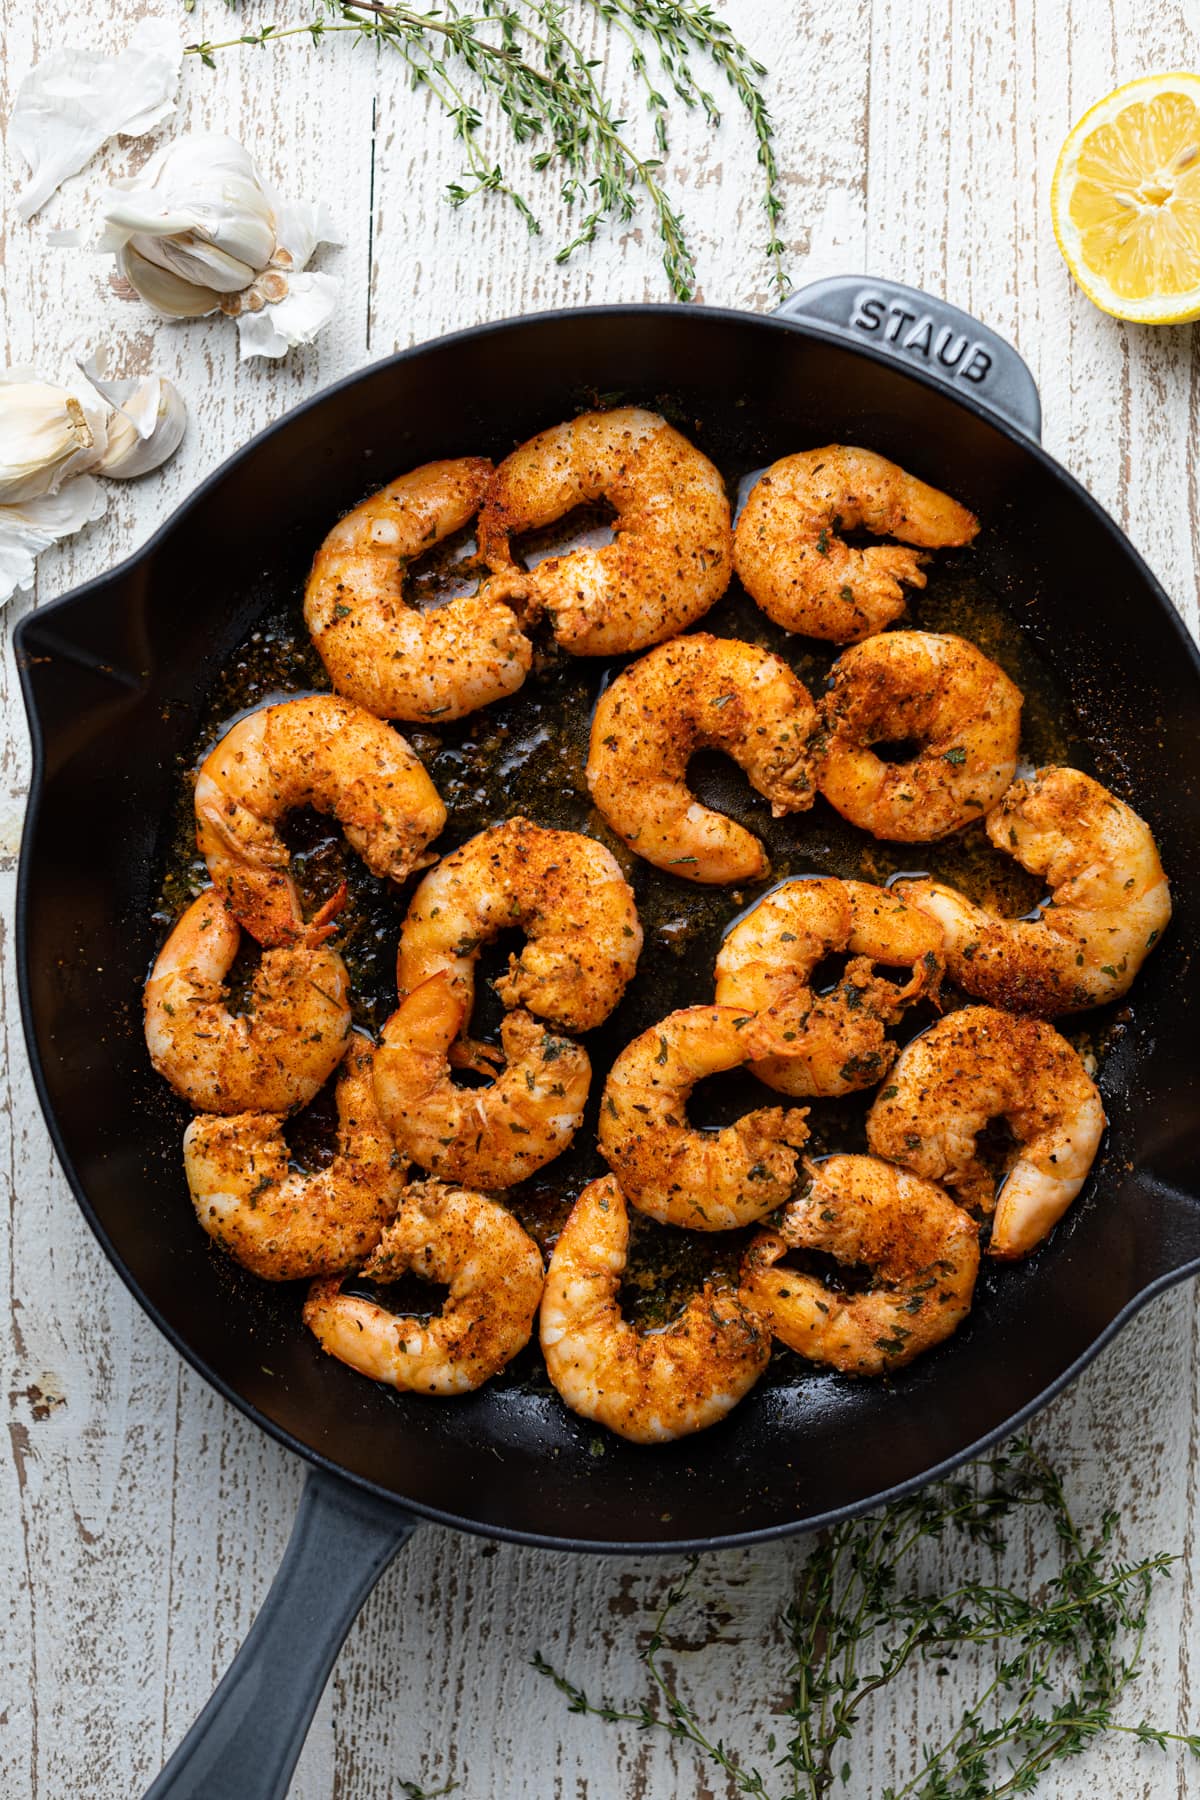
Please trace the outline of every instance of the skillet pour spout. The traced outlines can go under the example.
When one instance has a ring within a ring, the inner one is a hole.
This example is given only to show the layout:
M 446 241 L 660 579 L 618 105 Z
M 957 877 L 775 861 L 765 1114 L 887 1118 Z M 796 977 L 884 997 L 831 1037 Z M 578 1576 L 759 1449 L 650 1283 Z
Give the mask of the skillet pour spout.
M 354 1610 L 421 1515 L 494 1536 L 553 1547 L 621 1551 L 696 1550 L 818 1528 L 939 1476 L 1020 1424 L 1064 1385 L 1148 1296 L 1200 1267 L 1200 1054 L 1187 973 L 1200 889 L 1200 660 L 1169 599 L 1113 521 L 1036 442 L 1041 415 L 1031 372 L 1003 340 L 944 301 L 856 275 L 806 289 L 772 319 L 701 306 L 614 306 L 550 313 L 464 331 L 394 357 L 335 386 L 281 420 L 213 474 L 131 561 L 19 624 L 16 648 L 36 759 L 18 883 L 17 958 L 22 1011 L 37 1090 L 58 1155 L 84 1216 L 142 1307 L 214 1388 L 317 1469 L 277 1590 L 210 1719 L 158 1796 L 283 1794 L 302 1731 Z M 1119 1021 L 1100 1079 L 1112 1126 L 1088 1186 L 1052 1239 L 1019 1270 L 986 1271 L 974 1312 L 959 1335 L 884 1388 L 818 1371 L 758 1388 L 721 1427 L 655 1451 L 614 1441 L 593 1456 L 591 1431 L 536 1388 L 504 1383 L 443 1405 L 383 1391 L 317 1353 L 300 1324 L 295 1292 L 270 1290 L 219 1260 L 193 1223 L 180 1159 L 181 1114 L 148 1067 L 136 997 L 153 956 L 163 827 L 210 688 L 263 609 L 300 588 L 318 535 L 390 472 L 464 453 L 495 456 L 601 395 L 658 406 L 725 468 L 760 468 L 786 452 L 831 441 L 865 444 L 960 498 L 985 522 L 970 567 L 998 595 L 1020 595 L 1020 620 L 1068 695 L 1098 772 L 1149 821 L 1173 883 L 1177 914 Z

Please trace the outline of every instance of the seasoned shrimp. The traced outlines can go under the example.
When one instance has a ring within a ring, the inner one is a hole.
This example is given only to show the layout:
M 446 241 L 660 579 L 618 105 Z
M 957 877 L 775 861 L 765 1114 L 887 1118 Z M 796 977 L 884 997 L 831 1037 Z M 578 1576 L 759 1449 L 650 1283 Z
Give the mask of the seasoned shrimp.
M 1015 781 L 986 821 L 993 845 L 1010 853 L 1029 871 L 1048 880 L 1051 892 L 1035 919 L 1005 920 L 944 885 L 930 880 L 904 882 L 905 895 L 939 922 L 945 934 L 947 962 L 956 982 L 974 997 L 1011 1010 L 1048 1015 L 1071 1013 L 1118 998 L 1128 991 L 1145 958 L 1163 932 L 1171 914 L 1170 891 L 1151 832 L 1140 817 L 1092 778 L 1069 767 L 1046 767 L 1028 781 Z
M 225 983 L 240 944 L 240 928 L 219 895 L 210 888 L 190 905 L 173 928 L 156 961 L 144 991 L 145 1036 L 153 1066 L 195 1109 L 217 1113 L 287 1113 L 309 1102 L 343 1058 L 351 1027 L 347 972 L 340 956 L 328 946 L 294 946 L 264 952 L 251 984 L 249 1014 L 233 1014 L 227 1008 Z
M 601 695 L 593 720 L 587 767 L 587 784 L 598 809 L 627 845 L 656 866 L 701 884 L 722 884 L 763 878 L 770 865 L 759 839 L 736 822 L 698 803 L 687 787 L 688 760 L 703 746 L 727 752 L 744 770 L 752 786 L 770 801 L 774 817 L 809 808 L 816 797 L 808 742 L 817 721 L 808 690 L 779 657 L 754 646 L 701 633 L 664 644 L 624 670 Z
M 264 1280 L 284 1281 L 341 1271 L 357 1264 L 372 1251 L 403 1195 L 405 1166 L 379 1116 L 374 1096 L 372 1047 L 365 1038 L 353 1034 L 337 1087 L 338 1153 L 328 1166 L 308 1174 L 293 1171 L 281 1121 L 270 1113 L 246 1112 L 230 1117 L 199 1116 L 190 1123 L 184 1138 L 185 1169 L 198 1220 L 205 1231 L 240 1264 Z
M 784 1344 L 805 1357 L 850 1375 L 874 1376 L 895 1371 L 951 1335 L 970 1311 L 980 1258 L 977 1224 L 936 1185 L 868 1155 L 836 1155 L 808 1166 L 811 1190 L 785 1208 L 776 1229 L 756 1235 L 743 1262 L 742 1296 Z M 821 1252 L 847 1267 L 871 1269 L 873 1283 L 864 1291 L 850 1293 L 833 1289 L 817 1276 L 778 1265 L 791 1250 Z
M 222 893 L 240 924 L 266 945 L 320 941 L 334 929 L 331 918 L 341 900 L 330 903 L 306 924 L 276 824 L 291 809 L 311 805 L 340 819 L 347 839 L 376 875 L 400 881 L 433 859 L 424 852 L 445 822 L 446 810 L 425 770 L 403 738 L 371 713 L 334 696 L 316 695 L 263 708 L 242 719 L 225 734 L 201 766 L 195 789 L 197 840 L 215 887 Z
M 531 666 L 532 648 L 509 605 L 480 593 L 460 596 L 430 611 L 420 612 L 405 599 L 405 570 L 413 558 L 466 525 L 479 508 L 493 465 L 480 457 L 429 463 L 397 479 L 355 508 L 334 526 L 317 552 L 307 584 L 304 605 L 306 623 L 337 691 L 379 717 L 412 721 L 457 718 L 517 691 Z
M 969 544 L 978 533 L 978 521 L 965 507 L 875 453 L 851 446 L 831 445 L 781 459 L 770 467 L 753 487 L 739 520 L 734 539 L 734 564 L 740 580 L 760 608 L 784 629 L 839 643 L 855 643 L 883 629 L 905 611 L 905 585 L 924 588 L 923 550 Z M 858 527 L 900 539 L 902 543 L 851 549 L 839 534 Z
M 783 883 L 738 920 L 724 939 L 715 967 L 717 1004 L 759 1014 L 759 1026 L 770 1033 L 780 1052 L 753 1062 L 751 1071 L 771 1088 L 794 1096 L 839 1095 L 876 1084 L 890 1068 L 898 1050 L 884 1035 L 919 998 L 937 999 L 943 971 L 940 927 L 891 892 L 862 882 L 800 878 Z M 809 980 L 822 957 L 848 951 L 851 957 L 835 989 L 815 994 Z M 908 969 L 909 979 L 901 986 L 876 972 L 875 964 Z
M 518 925 L 527 938 L 522 953 L 510 956 L 509 973 L 493 984 L 506 1008 L 522 1007 L 569 1032 L 586 1031 L 601 1023 L 618 1003 L 636 967 L 643 939 L 632 892 L 612 854 L 595 840 L 574 832 L 546 829 L 518 816 L 486 830 L 443 859 L 423 880 L 415 892 L 401 931 L 397 968 L 398 989 L 402 998 L 435 973 L 447 971 L 468 1019 L 473 1001 L 475 969 L 480 947 L 507 928 Z M 480 1066 L 491 1055 L 486 1046 L 457 1045 L 458 1060 Z
M 341 1278 L 314 1282 L 304 1308 L 304 1319 L 324 1350 L 364 1375 L 402 1390 L 449 1397 L 478 1389 L 528 1344 L 543 1288 L 543 1262 L 537 1246 L 505 1207 L 477 1192 L 432 1181 L 410 1185 L 396 1219 L 388 1225 L 374 1254 L 359 1275 L 386 1284 L 408 1271 L 450 1289 L 441 1313 L 425 1323 L 390 1311 L 368 1298 L 343 1294 Z
M 830 689 L 821 702 L 821 733 L 817 743 L 817 779 L 821 792 L 846 819 L 880 839 L 922 843 L 941 838 L 986 814 L 1014 778 L 1023 696 L 1002 670 L 970 643 L 956 636 L 904 631 L 879 636 L 846 651 L 832 668 Z M 913 761 L 885 762 L 871 746 L 898 742 L 919 747 Z
M 717 1232 L 756 1222 L 790 1197 L 795 1181 L 797 1150 L 807 1140 L 806 1109 L 757 1109 L 717 1132 L 689 1125 L 685 1109 L 693 1086 L 705 1077 L 740 1067 L 772 1049 L 774 1041 L 754 1017 L 732 1007 L 694 1006 L 673 1013 L 625 1047 L 612 1066 L 602 1100 L 598 1132 L 599 1147 L 633 1205 L 662 1223 Z
M 732 572 L 730 511 L 721 475 L 705 456 L 658 415 L 635 407 L 588 413 L 536 435 L 499 464 L 480 517 L 479 548 L 495 573 L 489 592 L 521 602 L 528 617 L 549 613 L 558 643 L 575 655 L 613 655 L 642 649 L 674 635 L 699 619 L 724 593 Z M 511 537 L 548 526 L 574 508 L 604 499 L 615 509 L 614 541 L 599 548 L 581 548 L 545 559 L 527 572 L 513 560 Z
M 494 1190 L 510 1187 L 554 1159 L 569 1144 L 580 1124 L 590 1082 L 590 1064 L 586 1051 L 568 1039 L 554 1035 L 522 1010 L 507 1013 L 500 1027 L 505 1067 L 486 1087 L 462 1088 L 451 1081 L 449 1053 L 467 1015 L 448 971 L 429 978 L 405 998 L 384 1027 L 376 1061 L 376 1091 L 381 1112 L 399 1147 L 409 1159 L 438 1177 Z
M 928 1179 L 942 1181 L 981 1213 L 994 1213 L 989 1254 L 1001 1258 L 1020 1257 L 1043 1240 L 1079 1192 L 1097 1152 L 1106 1121 L 1100 1097 L 1072 1046 L 1047 1023 L 976 1005 L 948 1015 L 906 1047 L 867 1117 L 867 1137 L 872 1150 Z M 990 1121 L 1004 1119 L 1016 1141 L 996 1199 L 994 1175 L 977 1151 L 976 1140 Z
M 770 1336 L 732 1291 L 707 1284 L 667 1328 L 644 1335 L 621 1317 L 618 1293 L 627 1256 L 629 1221 L 626 1200 L 616 1180 L 611 1176 L 591 1182 L 578 1197 L 551 1256 L 541 1310 L 541 1343 L 550 1379 L 568 1408 L 638 1444 L 670 1441 L 718 1422 L 743 1398 L 765 1369 L 770 1355 Z

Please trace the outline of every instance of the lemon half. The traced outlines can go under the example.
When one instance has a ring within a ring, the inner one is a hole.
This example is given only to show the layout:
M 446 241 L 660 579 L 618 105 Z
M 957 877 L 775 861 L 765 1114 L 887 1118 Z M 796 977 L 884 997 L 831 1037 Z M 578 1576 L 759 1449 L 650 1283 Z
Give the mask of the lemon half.
M 1059 247 L 1075 279 L 1098 308 L 1119 318 L 1158 325 L 1200 319 L 1200 74 L 1175 72 L 1141 78 L 1118 88 L 1092 108 L 1073 128 L 1060 153 L 1051 189 L 1052 218 Z

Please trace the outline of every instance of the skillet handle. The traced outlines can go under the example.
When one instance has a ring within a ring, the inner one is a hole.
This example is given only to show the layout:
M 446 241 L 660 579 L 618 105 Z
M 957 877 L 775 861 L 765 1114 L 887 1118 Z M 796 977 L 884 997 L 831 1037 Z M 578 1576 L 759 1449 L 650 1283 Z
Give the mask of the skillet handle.
M 950 303 L 892 281 L 849 275 L 820 280 L 792 294 L 775 311 L 774 317 L 814 324 L 856 344 L 867 343 L 898 362 L 921 370 L 951 389 L 969 397 L 1029 437 L 1040 439 L 1041 405 L 1033 374 L 1015 349 L 999 335 Z
M 372 1588 L 416 1527 L 416 1517 L 320 1470 L 310 1472 L 285 1555 L 266 1599 L 246 1639 L 210 1701 L 146 1795 L 144 1800 L 284 1800 L 308 1727 L 346 1634 Z

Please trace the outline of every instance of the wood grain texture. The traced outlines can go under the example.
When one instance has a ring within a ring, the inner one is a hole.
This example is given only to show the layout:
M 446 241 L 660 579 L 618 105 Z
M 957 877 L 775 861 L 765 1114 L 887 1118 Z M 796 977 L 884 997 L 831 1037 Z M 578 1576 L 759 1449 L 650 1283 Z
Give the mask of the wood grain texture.
M 0 1348 L 9 1424 L 0 1470 L 0 1794 L 121 1800 L 140 1791 L 190 1722 L 247 1629 L 285 1542 L 302 1472 L 186 1370 L 134 1306 L 85 1230 L 55 1165 L 24 1063 L 11 954 L 12 889 L 29 760 L 6 640 L 23 604 L 5 615 L 0 758 L 4 1195 L 0 1275 L 11 1305 Z M 1044 398 L 1046 443 L 1122 521 L 1195 628 L 1200 524 L 1194 460 L 1200 397 L 1195 331 L 1124 327 L 1098 313 L 1071 284 L 1054 246 L 1046 202 L 1056 150 L 1074 117 L 1120 79 L 1200 62 L 1200 25 L 1190 0 L 728 0 L 731 22 L 768 60 L 786 184 L 793 279 L 863 268 L 945 293 L 1015 340 L 1035 371 Z M 235 332 L 222 320 L 165 328 L 110 291 L 105 261 L 44 247 L 44 227 L 84 222 L 107 179 L 140 163 L 150 143 L 116 143 L 26 227 L 10 208 L 20 170 L 0 168 L 0 330 L 6 361 L 53 363 L 79 337 L 110 339 L 129 371 L 155 366 L 179 380 L 193 411 L 185 447 L 163 474 L 111 492 L 107 519 L 42 560 L 35 600 L 50 598 L 134 550 L 210 468 L 283 410 L 365 361 L 455 326 L 560 304 L 666 297 L 656 247 L 642 219 L 560 268 L 551 253 L 569 230 L 548 181 L 538 193 L 545 234 L 530 240 L 511 210 L 489 201 L 455 213 L 439 197 L 462 157 L 426 98 L 407 91 L 398 61 L 330 40 L 319 57 L 301 47 L 226 55 L 215 73 L 188 66 L 179 125 L 242 134 L 283 188 L 335 206 L 346 242 L 320 262 L 344 277 L 348 299 L 327 334 L 282 365 L 238 365 Z M 672 1567 L 654 1560 L 550 1556 L 423 1529 L 383 1582 L 354 1628 L 315 1723 L 292 1789 L 297 1800 L 395 1800 L 403 1779 L 456 1780 L 466 1800 L 725 1797 L 726 1786 L 671 1744 L 573 1717 L 527 1661 L 539 1648 L 595 1694 L 640 1699 L 647 1687 L 634 1653 Z M 1178 1548 L 1186 1561 L 1156 1601 L 1137 1716 L 1197 1724 L 1198 1423 L 1196 1306 L 1190 1286 L 1156 1300 L 1036 1425 L 1085 1516 L 1116 1500 L 1129 1553 Z M 781 1690 L 785 1653 L 769 1627 L 805 1552 L 785 1543 L 706 1559 L 694 1607 L 670 1646 L 669 1668 L 734 1745 L 767 1760 L 764 1697 Z M 667 166 L 694 235 L 705 300 L 757 309 L 770 303 L 748 134 L 732 112 L 719 135 L 682 119 Z M 80 0 L 70 18 L 0 0 L 0 117 L 27 66 L 68 37 L 116 47 L 144 6 L 137 0 Z M 851 1794 L 869 1796 L 907 1772 L 953 1706 L 956 1677 L 928 1669 L 872 1719 Z M 1044 1785 L 1047 1796 L 1200 1794 L 1200 1781 L 1175 1759 L 1116 1741 Z M 203 0 L 181 31 L 221 35 L 229 17 L 215 0 Z M 1015 1547 L 1032 1578 L 1048 1547 L 1031 1534 Z

